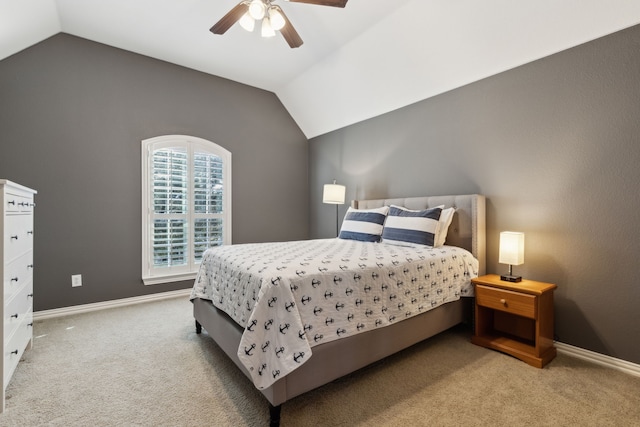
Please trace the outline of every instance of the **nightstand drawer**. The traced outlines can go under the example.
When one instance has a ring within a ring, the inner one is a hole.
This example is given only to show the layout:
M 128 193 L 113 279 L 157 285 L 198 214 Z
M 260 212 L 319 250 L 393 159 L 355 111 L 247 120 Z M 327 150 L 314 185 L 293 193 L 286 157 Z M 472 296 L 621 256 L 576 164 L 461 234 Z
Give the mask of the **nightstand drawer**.
M 480 285 L 476 285 L 476 299 L 477 305 L 533 319 L 536 319 L 536 296 L 499 289 L 492 288 Z

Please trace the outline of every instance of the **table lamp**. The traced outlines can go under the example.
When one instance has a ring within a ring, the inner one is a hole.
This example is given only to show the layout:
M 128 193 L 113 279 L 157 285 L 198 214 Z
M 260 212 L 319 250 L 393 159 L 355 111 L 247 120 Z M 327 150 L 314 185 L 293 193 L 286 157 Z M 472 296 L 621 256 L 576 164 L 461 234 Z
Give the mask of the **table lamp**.
M 524 263 L 524 233 L 506 231 L 500 233 L 499 258 L 499 263 L 505 264 L 509 264 L 509 271 L 508 275 L 501 275 L 501 280 L 511 282 L 520 282 L 523 278 L 520 276 L 514 276 L 512 272 L 512 265 L 520 265 Z

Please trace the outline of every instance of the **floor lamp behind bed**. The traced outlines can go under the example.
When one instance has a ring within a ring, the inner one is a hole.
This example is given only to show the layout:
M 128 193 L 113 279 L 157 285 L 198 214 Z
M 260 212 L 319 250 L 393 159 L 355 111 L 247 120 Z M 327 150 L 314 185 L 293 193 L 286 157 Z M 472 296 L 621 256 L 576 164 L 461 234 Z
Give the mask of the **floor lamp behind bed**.
M 323 203 L 336 205 L 336 237 L 339 233 L 339 216 L 338 209 L 340 205 L 345 203 L 345 196 L 346 188 L 345 186 L 336 184 L 336 180 L 334 179 L 332 184 L 325 184 L 323 191 Z

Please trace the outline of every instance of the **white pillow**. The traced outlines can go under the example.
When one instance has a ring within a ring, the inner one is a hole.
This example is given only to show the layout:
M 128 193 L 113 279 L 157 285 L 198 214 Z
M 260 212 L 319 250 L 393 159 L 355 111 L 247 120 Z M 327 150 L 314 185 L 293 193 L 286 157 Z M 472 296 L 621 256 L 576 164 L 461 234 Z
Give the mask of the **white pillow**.
M 444 245 L 447 237 L 448 229 L 452 221 L 453 217 L 455 213 L 455 208 L 451 207 L 452 208 L 443 209 L 440 215 L 439 222 L 438 230 L 435 237 L 434 247 L 439 247 Z

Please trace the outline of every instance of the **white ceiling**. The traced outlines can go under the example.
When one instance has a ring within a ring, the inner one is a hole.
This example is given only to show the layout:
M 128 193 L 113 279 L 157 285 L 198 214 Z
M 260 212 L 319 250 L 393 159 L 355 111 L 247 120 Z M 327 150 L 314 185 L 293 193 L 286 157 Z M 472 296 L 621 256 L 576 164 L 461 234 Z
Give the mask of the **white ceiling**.
M 628 27 L 640 23 L 640 0 L 349 0 L 345 9 L 278 1 L 305 42 L 299 49 L 290 49 L 282 37 L 262 39 L 258 32 L 248 33 L 236 24 L 223 36 L 211 34 L 208 29 L 240 0 L 0 0 L 0 60 L 60 32 L 71 34 L 275 92 L 305 134 L 309 138 L 367 119 Z

